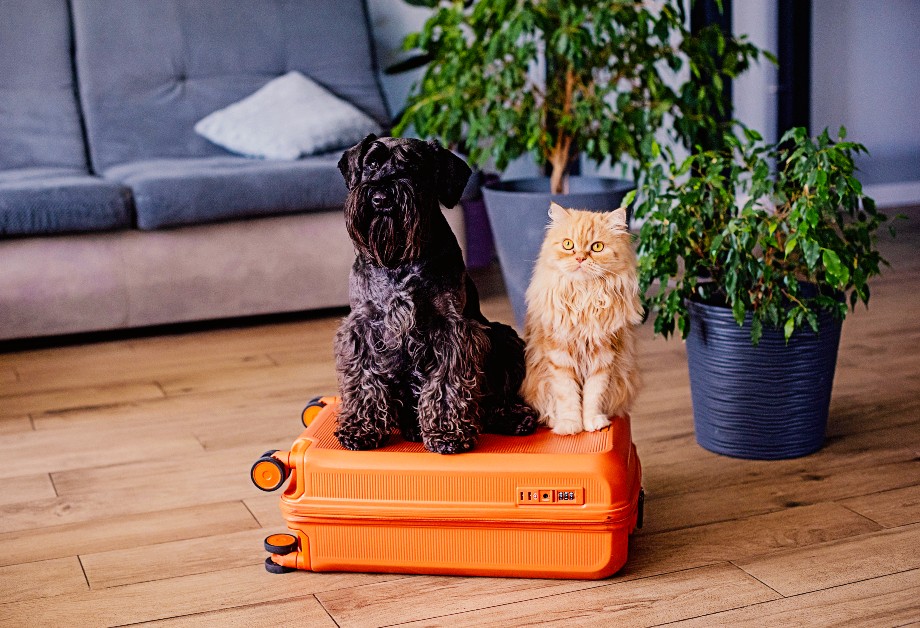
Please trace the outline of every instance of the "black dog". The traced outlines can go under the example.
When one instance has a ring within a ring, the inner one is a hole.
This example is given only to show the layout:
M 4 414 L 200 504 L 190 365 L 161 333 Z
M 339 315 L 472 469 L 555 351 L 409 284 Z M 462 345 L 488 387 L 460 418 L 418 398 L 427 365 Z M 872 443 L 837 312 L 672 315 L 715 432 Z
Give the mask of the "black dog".
M 466 271 L 457 241 L 439 207 L 457 205 L 471 171 L 463 161 L 437 143 L 411 139 L 381 138 L 371 135 L 344 153 L 338 165 L 350 191 L 345 207 L 346 227 L 357 251 L 350 282 L 351 311 L 335 336 L 336 367 L 342 398 L 336 435 L 343 446 L 355 450 L 379 448 L 397 428 L 408 441 L 423 442 L 427 450 L 447 454 L 472 449 L 480 431 L 523 435 L 535 431 L 537 414 L 522 402 L 518 393 L 524 374 L 524 344 L 511 327 L 487 321 L 481 313 L 478 294 Z

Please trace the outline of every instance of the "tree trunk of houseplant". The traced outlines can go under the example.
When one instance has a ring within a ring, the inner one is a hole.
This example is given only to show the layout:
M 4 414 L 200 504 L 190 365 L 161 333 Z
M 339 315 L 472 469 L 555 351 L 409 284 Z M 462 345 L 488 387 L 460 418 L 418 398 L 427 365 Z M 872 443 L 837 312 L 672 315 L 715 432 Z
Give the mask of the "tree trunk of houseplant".
M 549 220 L 548 213 L 551 200 L 565 207 L 598 211 L 611 211 L 620 207 L 625 194 L 635 187 L 631 181 L 588 177 L 568 177 L 568 194 L 551 194 L 550 178 L 536 178 L 504 181 L 485 185 L 483 192 L 505 283 L 518 325 L 522 328 L 526 311 L 525 295 Z
M 751 343 L 751 314 L 747 315 L 744 326 L 738 326 L 730 308 L 690 301 L 688 305 L 690 316 L 690 329 L 686 342 L 697 443 L 708 450 L 733 457 L 756 459 L 781 459 L 805 456 L 823 447 L 841 327 L 842 323 L 823 311 L 819 316 L 819 334 L 808 330 L 797 330 L 786 344 L 782 330 L 764 328 L 762 337 L 757 347 Z

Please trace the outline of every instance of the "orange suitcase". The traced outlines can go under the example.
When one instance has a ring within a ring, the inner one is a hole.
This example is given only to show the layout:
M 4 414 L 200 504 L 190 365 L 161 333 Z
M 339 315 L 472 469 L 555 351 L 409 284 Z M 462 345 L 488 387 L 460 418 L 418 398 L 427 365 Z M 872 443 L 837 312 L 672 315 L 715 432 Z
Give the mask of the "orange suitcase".
M 268 536 L 266 569 L 277 573 L 291 570 L 380 572 L 591 579 L 608 577 L 626 562 L 628 536 L 642 521 L 641 467 L 631 436 L 629 417 L 616 418 L 604 431 L 561 437 L 542 427 L 531 437 L 482 435 L 474 451 L 448 456 L 426 452 L 421 444 L 406 442 L 394 434 L 386 447 L 371 451 L 349 451 L 340 446 L 334 435 L 337 398 L 329 397 L 312 401 L 303 412 L 306 429 L 287 452 L 266 452 L 252 467 L 251 478 L 262 490 L 275 490 L 291 477 L 280 499 L 281 510 L 291 532 Z

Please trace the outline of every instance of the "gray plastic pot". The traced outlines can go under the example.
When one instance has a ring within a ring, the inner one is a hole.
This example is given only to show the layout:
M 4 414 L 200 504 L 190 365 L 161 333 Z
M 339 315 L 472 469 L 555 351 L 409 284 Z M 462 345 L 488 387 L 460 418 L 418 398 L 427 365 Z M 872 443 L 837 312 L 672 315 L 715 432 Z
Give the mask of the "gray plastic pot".
M 533 178 L 503 181 L 488 184 L 482 189 L 503 276 L 517 324 L 523 327 L 526 310 L 525 296 L 546 230 L 550 202 L 554 201 L 567 208 L 601 211 L 611 211 L 618 208 L 627 192 L 634 188 L 634 183 L 626 180 L 585 177 L 569 177 L 569 194 L 550 194 L 549 178 Z
M 794 458 L 809 454 L 821 448 L 824 442 L 842 323 L 825 312 L 819 314 L 819 334 L 807 328 L 796 331 L 787 344 L 780 329 L 764 328 L 762 338 L 756 347 L 751 344 L 751 315 L 747 314 L 744 326 L 737 325 L 730 308 L 689 301 L 690 329 L 686 342 L 696 440 L 706 450 L 733 457 L 764 460 Z

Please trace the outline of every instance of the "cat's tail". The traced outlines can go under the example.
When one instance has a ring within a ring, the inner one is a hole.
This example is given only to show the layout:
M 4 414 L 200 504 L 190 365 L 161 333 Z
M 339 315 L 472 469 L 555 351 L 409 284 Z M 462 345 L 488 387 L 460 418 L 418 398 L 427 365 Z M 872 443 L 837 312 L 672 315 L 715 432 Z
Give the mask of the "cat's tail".
M 492 346 L 486 363 L 486 379 L 489 390 L 486 396 L 483 428 L 487 432 L 508 435 L 526 435 L 534 432 L 538 424 L 539 414 L 523 401 L 520 395 L 520 390 L 525 374 L 525 344 L 512 327 L 501 323 L 489 322 L 486 331 Z

